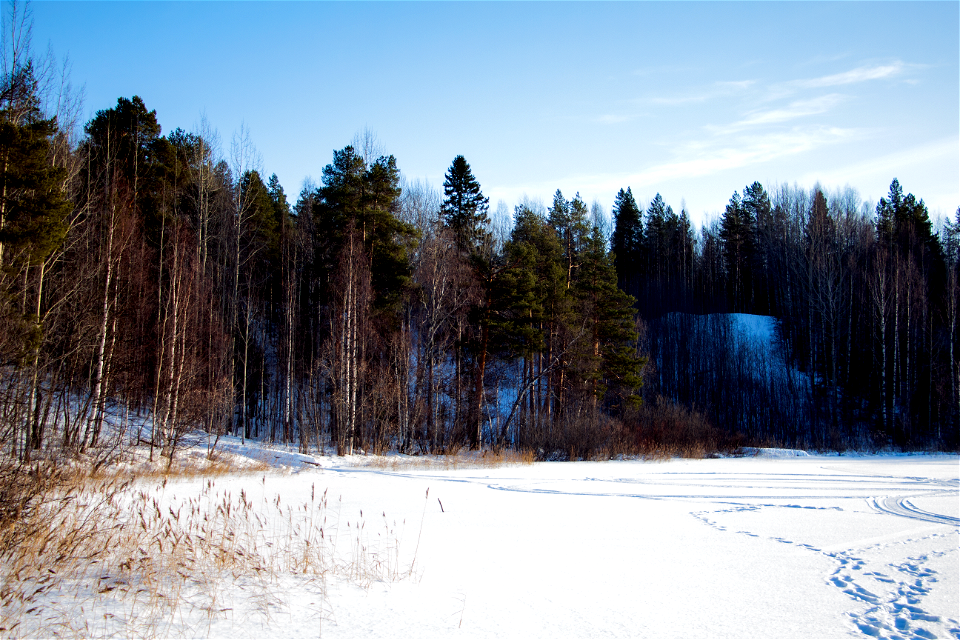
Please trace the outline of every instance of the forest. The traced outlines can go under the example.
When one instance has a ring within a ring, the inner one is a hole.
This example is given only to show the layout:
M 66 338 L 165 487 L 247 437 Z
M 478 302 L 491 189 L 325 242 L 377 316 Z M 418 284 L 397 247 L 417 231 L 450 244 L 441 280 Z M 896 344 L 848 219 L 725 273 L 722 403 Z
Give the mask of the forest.
M 451 454 L 463 448 L 530 451 L 538 459 L 582 459 L 662 450 L 707 453 L 754 444 L 829 450 L 887 448 L 957 450 L 960 430 L 960 362 L 956 313 L 960 295 L 960 212 L 936 226 L 924 203 L 893 179 L 888 194 L 874 206 L 849 187 L 838 191 L 754 182 L 733 193 L 720 216 L 696 230 L 687 211 L 676 212 L 658 195 L 641 205 L 625 184 L 610 212 L 558 190 L 548 205 L 531 199 L 493 211 L 465 157 L 451 159 L 441 191 L 402 176 L 399 162 L 366 130 L 331 155 L 319 181 L 292 197 L 260 165 L 249 131 L 233 136 L 226 152 L 210 125 L 164 133 L 157 114 L 137 96 L 122 98 L 80 126 L 77 107 L 34 58 L 13 56 L 0 91 L 0 445 L 8 459 L 24 462 L 85 453 L 103 461 L 131 439 L 172 460 L 178 446 L 197 432 L 296 445 L 304 452 Z M 777 371 L 734 331 L 731 313 L 771 316 L 785 367 Z M 105 429 L 106 412 L 122 415 L 125 432 Z

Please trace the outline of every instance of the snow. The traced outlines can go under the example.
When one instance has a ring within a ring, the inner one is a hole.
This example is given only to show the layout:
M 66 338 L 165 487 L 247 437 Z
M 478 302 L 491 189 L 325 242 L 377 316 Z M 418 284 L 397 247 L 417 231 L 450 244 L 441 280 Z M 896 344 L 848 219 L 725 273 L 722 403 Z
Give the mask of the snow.
M 738 313 L 718 315 L 729 318 L 733 332 L 737 337 L 738 349 L 748 351 L 758 378 L 767 378 L 785 383 L 792 377 L 800 381 L 801 374 L 787 362 L 778 336 L 777 321 L 775 317 Z
M 776 318 L 769 316 L 756 315 L 752 314 L 734 313 L 732 314 L 727 314 L 736 330 L 745 338 L 752 342 L 764 345 L 771 350 L 776 340 Z
M 292 572 L 276 574 L 263 589 L 244 575 L 218 593 L 216 611 L 183 605 L 151 631 L 160 636 L 390 638 L 431 637 L 830 638 L 845 637 L 960 638 L 960 466 L 958 456 L 824 456 L 789 450 L 757 450 L 746 457 L 699 460 L 581 462 L 487 465 L 477 456 L 462 464 L 405 456 L 336 458 L 263 448 L 226 438 L 222 451 L 274 465 L 273 471 L 217 476 L 215 490 L 247 497 L 262 509 L 267 528 L 281 526 L 262 505 L 300 505 L 326 490 L 329 497 L 327 534 L 336 544 L 341 568 L 320 580 Z M 131 635 L 119 622 L 137 605 L 104 598 L 70 614 L 87 618 L 85 635 Z M 170 481 L 163 489 L 144 483 L 164 505 L 175 505 L 201 493 L 207 478 Z M 363 573 L 342 570 L 360 564 L 358 552 L 368 558 Z

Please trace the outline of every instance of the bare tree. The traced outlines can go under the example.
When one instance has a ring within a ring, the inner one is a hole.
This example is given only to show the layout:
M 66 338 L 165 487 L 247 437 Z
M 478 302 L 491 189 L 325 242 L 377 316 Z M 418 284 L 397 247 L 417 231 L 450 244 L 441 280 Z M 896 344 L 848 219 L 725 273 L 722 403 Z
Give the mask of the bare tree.
M 364 345 L 370 326 L 369 310 L 372 298 L 368 262 L 360 234 L 351 221 L 341 253 L 340 266 L 336 275 L 337 293 L 331 306 L 331 330 L 325 351 L 328 371 L 333 387 L 333 406 L 339 455 L 352 455 L 359 430 L 361 394 L 361 383 L 367 369 Z
M 248 299 L 245 317 L 240 316 L 241 282 L 241 275 L 245 262 L 242 250 L 242 242 L 248 221 L 253 214 L 254 203 L 250 198 L 252 192 L 241 189 L 239 183 L 243 176 L 252 171 L 257 171 L 261 165 L 261 158 L 252 141 L 249 130 L 245 124 L 241 124 L 240 130 L 235 134 L 231 143 L 231 166 L 232 174 L 237 183 L 234 188 L 234 200 L 232 237 L 233 243 L 232 261 L 233 273 L 232 294 L 229 303 L 233 336 L 230 352 L 231 380 L 236 381 L 235 360 L 237 351 L 236 336 L 243 328 L 245 337 L 244 344 L 244 368 L 241 374 L 239 427 L 242 431 L 241 438 L 247 438 L 247 360 L 249 345 L 252 308 Z

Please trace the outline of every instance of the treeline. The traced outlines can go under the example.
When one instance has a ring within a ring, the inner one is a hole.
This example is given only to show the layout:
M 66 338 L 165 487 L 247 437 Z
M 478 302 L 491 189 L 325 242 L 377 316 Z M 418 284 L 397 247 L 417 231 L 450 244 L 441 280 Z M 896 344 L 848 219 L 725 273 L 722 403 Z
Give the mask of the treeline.
M 403 189 L 395 157 L 379 152 L 370 134 L 334 153 L 317 186 L 304 188 L 291 208 L 275 174 L 265 179 L 255 165 L 255 151 L 245 135 L 233 140 L 229 159 L 219 157 L 216 137 L 208 131 L 162 133 L 155 114 L 137 96 L 97 113 L 64 157 L 53 155 L 55 137 L 65 135 L 31 97 L 38 84 L 27 67 L 3 102 L 1 264 L 3 272 L 3 440 L 6 450 L 23 460 L 52 447 L 80 452 L 103 446 L 105 414 L 119 411 L 128 422 L 150 425 L 137 436 L 166 455 L 193 429 L 347 452 L 360 451 L 450 452 L 466 445 L 535 449 L 544 457 L 588 455 L 611 440 L 611 417 L 639 404 L 640 368 L 632 300 L 619 290 L 608 244 L 579 196 L 567 201 L 559 191 L 551 209 L 517 206 L 512 231 L 497 234 L 489 223 L 488 204 L 465 158 L 457 156 L 446 174 L 443 197 L 418 183 Z
M 836 193 L 779 185 L 769 192 L 757 181 L 732 196 L 720 217 L 694 234 L 685 211 L 678 215 L 658 196 L 642 211 L 628 189 L 619 193 L 614 207 L 615 225 L 612 237 L 620 286 L 638 299 L 637 309 L 646 322 L 646 339 L 653 363 L 649 385 L 676 402 L 703 410 L 716 426 L 755 441 L 828 448 L 887 446 L 957 448 L 960 428 L 960 369 L 957 349 L 958 259 L 960 255 L 960 211 L 935 234 L 926 205 L 893 180 L 888 194 L 872 209 L 850 187 Z M 763 360 L 737 333 L 735 323 L 721 313 L 759 314 L 776 317 L 780 348 L 791 370 Z
M 615 199 L 613 237 L 606 236 L 603 212 L 557 191 L 550 206 L 521 202 L 507 225 L 491 222 L 488 200 L 463 156 L 452 159 L 440 194 L 420 183 L 404 184 L 395 158 L 383 152 L 369 133 L 334 153 L 318 185 L 305 186 L 291 207 L 276 175 L 265 177 L 247 133 L 234 137 L 226 158 L 210 128 L 163 134 L 156 115 L 137 96 L 98 112 L 75 141 L 63 119 L 50 111 L 32 62 L 25 58 L 5 74 L 0 99 L 0 395 L 0 446 L 23 461 L 51 451 L 102 451 L 120 443 L 117 429 L 104 429 L 107 412 L 119 417 L 142 442 L 168 457 L 192 430 L 297 444 L 304 450 L 451 452 L 466 446 L 531 450 L 544 459 L 646 450 L 664 441 L 699 440 L 713 446 L 742 442 L 835 446 L 875 444 L 956 447 L 958 416 L 956 356 L 957 220 L 941 239 L 933 233 L 922 201 L 903 195 L 896 181 L 872 220 L 851 192 L 833 196 L 783 187 L 770 196 L 756 183 L 732 199 L 720 221 L 695 233 L 685 213 L 676 216 L 659 196 L 642 212 L 628 188 Z M 732 311 L 777 316 L 788 359 L 801 374 L 758 376 L 722 318 L 706 315 Z

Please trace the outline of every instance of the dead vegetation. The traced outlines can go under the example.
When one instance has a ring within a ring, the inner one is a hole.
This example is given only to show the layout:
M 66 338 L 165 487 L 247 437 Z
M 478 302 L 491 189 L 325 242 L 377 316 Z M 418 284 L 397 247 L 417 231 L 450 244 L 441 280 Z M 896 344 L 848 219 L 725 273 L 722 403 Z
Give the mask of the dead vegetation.
M 412 574 L 413 566 L 401 569 L 397 523 L 367 523 L 362 517 L 342 523 L 339 505 L 313 487 L 308 501 L 287 504 L 279 495 L 263 489 L 256 498 L 247 491 L 252 484 L 269 485 L 269 474 L 238 491 L 218 487 L 223 466 L 213 466 L 186 479 L 158 473 L 135 479 L 123 469 L 91 475 L 50 464 L 3 467 L 0 495 L 0 634 L 4 637 L 101 636 L 115 635 L 153 637 L 205 635 L 216 622 L 236 609 L 260 611 L 265 622 L 279 603 L 274 595 L 294 589 L 316 595 L 318 625 L 330 612 L 325 589 L 330 578 L 367 587 L 377 581 L 396 581 Z
M 525 465 L 533 464 L 537 459 L 533 451 L 518 451 L 506 449 L 498 451 L 489 450 L 477 451 L 468 451 L 460 449 L 455 453 L 448 455 L 403 456 L 397 455 L 379 456 L 371 456 L 363 461 L 362 466 L 392 471 L 415 469 L 437 469 L 448 470 L 482 468 L 494 468 L 506 466 Z
M 705 458 L 722 453 L 729 454 L 737 451 L 742 444 L 739 437 L 730 435 L 715 428 L 702 413 L 668 401 L 662 398 L 657 398 L 652 402 L 637 408 L 630 417 L 631 428 L 624 433 L 623 447 L 629 452 L 645 459 L 690 458 Z

